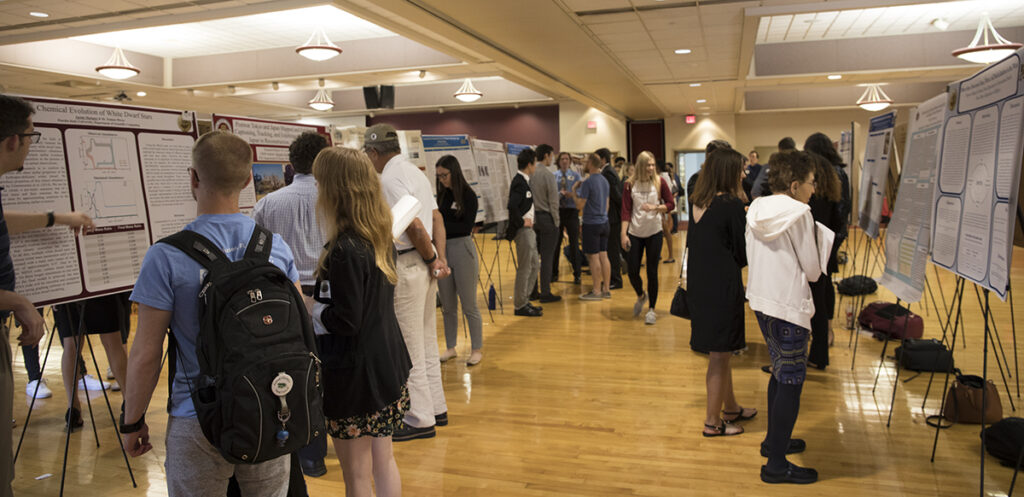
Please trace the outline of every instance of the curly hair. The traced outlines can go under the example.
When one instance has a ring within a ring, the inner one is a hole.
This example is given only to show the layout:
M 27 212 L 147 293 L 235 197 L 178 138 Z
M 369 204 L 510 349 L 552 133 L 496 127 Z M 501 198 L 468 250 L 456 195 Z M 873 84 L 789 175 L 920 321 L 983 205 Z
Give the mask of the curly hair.
M 769 160 L 769 168 L 767 182 L 772 193 L 785 193 L 789 191 L 791 184 L 795 181 L 804 181 L 816 168 L 810 155 L 805 152 L 794 150 L 790 151 L 773 153 Z
M 296 172 L 300 174 L 311 174 L 313 163 L 320 151 L 328 146 L 327 140 L 322 135 L 312 132 L 305 132 L 298 136 L 289 146 L 289 160 Z

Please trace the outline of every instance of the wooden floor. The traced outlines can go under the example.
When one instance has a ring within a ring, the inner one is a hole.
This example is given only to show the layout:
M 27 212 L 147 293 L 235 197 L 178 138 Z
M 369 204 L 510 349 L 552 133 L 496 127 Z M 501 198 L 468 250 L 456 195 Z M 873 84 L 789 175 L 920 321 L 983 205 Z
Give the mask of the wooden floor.
M 565 300 L 544 306 L 543 318 L 513 317 L 510 297 L 504 298 L 504 313 L 484 314 L 485 359 L 472 369 L 463 364 L 469 352 L 468 338 L 460 336 L 459 359 L 441 366 L 451 422 L 433 438 L 394 445 L 406 496 L 674 496 L 678 495 L 949 496 L 976 495 L 979 491 L 979 426 L 960 425 L 941 432 L 935 462 L 928 462 L 935 431 L 925 424 L 925 415 L 938 411 L 942 376 L 922 411 L 927 374 L 898 387 L 891 428 L 886 423 L 895 370 L 886 360 L 875 394 L 871 392 L 882 344 L 862 333 L 855 368 L 851 371 L 852 350 L 846 346 L 850 335 L 837 320 L 831 368 L 809 373 L 795 435 L 807 439 L 809 449 L 791 460 L 818 469 L 822 481 L 810 486 L 771 486 L 760 483 L 758 446 L 764 436 L 767 375 L 759 371 L 769 358 L 752 312 L 746 311 L 748 350 L 734 359 L 735 389 L 741 404 L 762 410 L 739 437 L 706 439 L 700 435 L 704 414 L 706 357 L 689 350 L 689 322 L 667 315 L 679 265 L 662 265 L 658 323 L 651 327 L 632 317 L 633 291 L 615 290 L 611 301 L 580 302 L 580 289 L 564 279 L 552 286 Z M 66 495 L 166 495 L 164 470 L 165 386 L 163 379 L 147 416 L 154 436 L 154 451 L 131 462 L 139 488 L 132 488 L 102 396 L 93 399 L 101 445 L 98 449 L 89 426 L 71 436 Z M 55 398 L 38 402 L 16 467 L 15 495 L 57 495 L 64 444 L 62 395 L 55 391 Z M 956 346 L 956 364 L 968 373 L 982 373 L 982 317 L 971 285 L 963 304 L 967 322 L 966 347 Z M 493 275 L 509 297 L 514 275 L 505 241 L 499 246 L 487 235 L 476 235 L 485 266 L 492 267 L 496 248 L 501 254 Z M 343 496 L 340 467 L 330 450 L 327 476 L 310 480 L 310 496 Z M 1013 472 L 986 458 L 985 493 L 1004 496 Z M 15 366 L 16 442 L 27 412 L 26 381 L 20 351 Z M 992 305 L 1002 343 L 1014 366 L 1009 306 L 993 297 Z M 936 295 L 941 287 L 947 301 L 954 287 L 951 273 L 929 269 L 929 280 Z M 936 309 L 913 306 L 926 320 L 926 337 L 940 335 Z M 44 372 L 52 389 L 60 389 L 58 345 Z M 1016 249 L 1012 282 L 1019 288 L 1024 282 L 1024 251 Z M 994 362 L 990 354 L 989 375 L 997 379 L 1006 416 L 1014 415 Z M 1020 405 L 1015 379 L 1009 379 L 1014 403 Z M 121 399 L 119 392 L 110 394 L 116 415 Z M 877 299 L 895 300 L 886 290 L 880 289 Z M 445 346 L 438 317 L 440 347 Z

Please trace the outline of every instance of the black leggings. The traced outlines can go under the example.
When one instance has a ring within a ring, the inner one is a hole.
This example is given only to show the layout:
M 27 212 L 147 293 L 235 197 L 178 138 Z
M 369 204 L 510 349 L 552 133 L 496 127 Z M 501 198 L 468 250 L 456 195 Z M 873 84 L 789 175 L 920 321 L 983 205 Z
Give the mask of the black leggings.
M 642 255 L 646 250 L 647 288 L 648 299 L 651 310 L 655 307 L 658 293 L 658 271 L 663 241 L 663 233 L 659 232 L 647 238 L 640 238 L 628 233 L 631 246 L 628 255 L 628 271 L 629 279 L 638 297 L 643 295 L 643 281 L 640 276 L 640 268 Z

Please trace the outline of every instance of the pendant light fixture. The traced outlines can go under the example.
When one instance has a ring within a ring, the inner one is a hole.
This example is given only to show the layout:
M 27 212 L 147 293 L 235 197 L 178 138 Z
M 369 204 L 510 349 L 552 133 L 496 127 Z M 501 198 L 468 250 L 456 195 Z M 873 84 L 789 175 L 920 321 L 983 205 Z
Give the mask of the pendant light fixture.
M 332 58 L 342 53 L 342 49 L 335 45 L 327 36 L 323 28 L 317 28 L 307 41 L 301 46 L 295 49 L 298 54 L 314 61 L 324 61 Z
M 953 51 L 952 55 L 969 62 L 981 64 L 989 64 L 1003 59 L 1022 47 L 1021 43 L 1011 42 L 1001 36 L 995 29 L 987 13 L 983 13 L 973 40 L 968 46 Z
M 114 52 L 105 64 L 96 67 L 95 70 L 102 75 L 109 78 L 121 80 L 133 77 L 140 74 L 140 70 L 128 61 L 124 53 L 120 47 L 115 47 Z
M 857 105 L 863 109 L 872 112 L 884 110 L 892 104 L 893 100 L 880 88 L 880 84 L 869 84 L 864 93 L 857 101 Z
M 324 87 L 324 79 L 319 79 L 319 88 L 314 98 L 307 103 L 313 109 L 319 111 L 326 111 L 330 110 L 334 107 L 334 103 L 329 94 Z
M 473 86 L 471 79 L 467 78 L 459 89 L 454 93 L 454 97 L 460 101 L 468 103 L 477 101 L 482 97 L 482 93 Z

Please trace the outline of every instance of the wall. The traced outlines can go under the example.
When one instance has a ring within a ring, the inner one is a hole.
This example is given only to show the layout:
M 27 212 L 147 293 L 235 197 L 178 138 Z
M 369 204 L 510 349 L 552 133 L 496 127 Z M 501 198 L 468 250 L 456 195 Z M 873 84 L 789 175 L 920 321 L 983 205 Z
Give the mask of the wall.
M 468 134 L 480 139 L 503 142 L 535 145 L 543 143 L 554 144 L 559 143 L 559 108 L 553 105 L 529 106 L 517 108 L 502 108 L 456 111 L 447 111 L 441 115 L 437 111 L 418 113 L 390 114 L 369 118 L 367 124 L 388 123 L 400 130 L 420 130 L 425 134 Z
M 625 120 L 602 112 L 596 109 L 574 101 L 560 103 L 558 107 L 559 134 L 560 138 L 558 150 L 563 150 L 573 152 L 592 152 L 604 146 L 615 154 L 624 156 L 627 150 L 626 131 L 626 125 Z M 596 121 L 597 128 L 593 130 L 587 128 L 588 121 Z
M 666 157 L 675 158 L 675 151 L 690 151 L 703 150 L 709 141 L 716 139 L 723 139 L 735 145 L 736 127 L 735 123 L 736 117 L 732 114 L 713 114 L 709 116 L 698 116 L 696 124 L 686 124 L 682 115 L 673 116 L 665 118 L 665 131 L 666 137 L 665 141 Z
M 299 123 L 321 125 L 333 125 L 339 128 L 343 128 L 353 126 L 358 126 L 362 127 L 366 126 L 366 115 L 359 115 L 357 116 L 345 116 L 326 118 L 310 117 L 306 117 L 298 121 Z
M 855 121 L 861 124 L 863 132 L 867 132 L 870 118 L 881 113 L 869 112 L 857 109 L 847 110 L 760 113 L 736 114 L 736 137 L 737 141 L 734 145 L 745 151 L 758 147 L 766 147 L 777 148 L 778 141 L 785 136 L 790 136 L 796 141 L 798 148 L 802 148 L 803 143 L 808 136 L 816 132 L 822 132 L 837 142 L 841 132 L 849 130 L 851 122 Z M 910 107 L 903 107 L 897 109 L 897 124 L 906 123 L 909 115 Z M 857 138 L 856 147 L 863 148 L 866 136 Z M 902 148 L 903 144 L 897 144 Z

